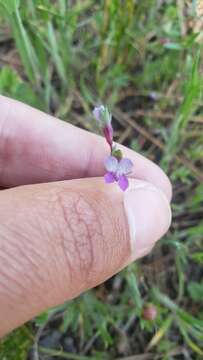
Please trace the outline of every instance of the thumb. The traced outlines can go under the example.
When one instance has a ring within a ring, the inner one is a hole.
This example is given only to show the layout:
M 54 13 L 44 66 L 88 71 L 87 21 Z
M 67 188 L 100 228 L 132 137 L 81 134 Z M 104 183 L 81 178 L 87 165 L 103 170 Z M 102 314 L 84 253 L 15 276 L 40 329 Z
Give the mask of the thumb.
M 105 185 L 101 178 L 91 178 L 13 188 L 0 192 L 0 260 L 1 264 L 0 273 L 0 334 L 3 335 L 36 315 L 47 308 L 54 306 L 76 296 L 85 290 L 95 286 L 104 281 L 132 261 L 146 254 L 152 248 L 154 244 L 168 229 L 171 218 L 169 203 L 164 194 L 149 183 L 135 180 L 130 180 L 130 187 L 125 193 L 121 192 L 115 184 Z

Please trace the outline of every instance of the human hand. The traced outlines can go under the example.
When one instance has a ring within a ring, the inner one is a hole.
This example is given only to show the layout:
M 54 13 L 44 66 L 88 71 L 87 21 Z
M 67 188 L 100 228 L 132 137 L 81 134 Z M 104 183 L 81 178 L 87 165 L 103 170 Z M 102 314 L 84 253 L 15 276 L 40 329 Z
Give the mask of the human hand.
M 171 198 L 171 186 L 167 177 L 159 167 L 140 155 L 120 145 L 124 155 L 132 160 L 134 165 L 129 188 L 125 193 L 121 192 L 116 184 L 106 185 L 101 177 L 104 173 L 103 161 L 108 152 L 104 139 L 98 136 L 68 124 L 18 102 L 1 96 L 0 103 L 0 185 L 9 189 L 0 191 L 0 335 L 2 336 L 44 310 L 77 296 L 82 292 L 99 284 L 133 261 L 149 253 L 155 243 L 168 229 L 171 219 L 171 215 L 169 203 Z

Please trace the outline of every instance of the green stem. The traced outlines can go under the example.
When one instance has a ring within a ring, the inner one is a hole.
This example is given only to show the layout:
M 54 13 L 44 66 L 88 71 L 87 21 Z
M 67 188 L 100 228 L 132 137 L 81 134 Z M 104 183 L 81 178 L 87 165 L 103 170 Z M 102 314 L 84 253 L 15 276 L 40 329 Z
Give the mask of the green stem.
M 70 360 L 93 360 L 97 358 L 91 357 L 92 358 L 86 356 L 74 354 L 73 353 L 65 352 L 61 350 L 50 349 L 40 346 L 39 349 L 40 352 L 45 354 L 60 358 L 62 357 L 62 358 Z

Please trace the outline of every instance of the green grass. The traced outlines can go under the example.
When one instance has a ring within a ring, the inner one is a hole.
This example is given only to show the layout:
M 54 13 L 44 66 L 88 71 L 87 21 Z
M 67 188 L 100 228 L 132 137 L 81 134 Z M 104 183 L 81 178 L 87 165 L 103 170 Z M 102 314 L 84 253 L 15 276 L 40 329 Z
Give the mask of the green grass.
M 78 359 L 112 359 L 128 355 L 147 353 L 154 359 L 201 359 L 203 355 L 203 285 L 202 281 L 203 267 L 203 201 L 202 169 L 203 147 L 202 66 L 201 45 L 198 41 L 199 35 L 194 33 L 195 25 L 200 20 L 195 13 L 195 1 L 182 1 L 84 0 L 71 1 L 31 0 L 0 0 L 0 92 L 28 103 L 83 128 L 91 129 L 91 111 L 93 104 L 101 101 L 113 109 L 115 123 L 117 128 L 116 139 L 138 151 L 160 164 L 167 172 L 173 183 L 173 223 L 169 233 L 159 242 L 151 255 L 131 266 L 105 284 L 60 307 L 42 315 L 33 322 L 38 330 L 29 330 L 29 335 L 19 329 L 0 344 L 1 358 L 24 360 L 32 343 L 39 343 L 38 352 L 57 358 Z M 46 326 L 50 334 L 55 330 L 75 340 L 75 349 L 71 354 L 64 349 L 53 349 L 41 345 L 37 335 Z M 157 307 L 158 315 L 153 322 L 143 319 L 142 310 L 148 301 Z
M 1 359 L 5 360 L 9 360 L 13 359 L 18 360 L 26 359 L 31 346 L 32 346 L 33 341 L 33 337 L 31 331 L 28 326 L 22 326 L 22 327 L 14 331 L 8 336 L 2 340 L 1 339 L 0 348 Z

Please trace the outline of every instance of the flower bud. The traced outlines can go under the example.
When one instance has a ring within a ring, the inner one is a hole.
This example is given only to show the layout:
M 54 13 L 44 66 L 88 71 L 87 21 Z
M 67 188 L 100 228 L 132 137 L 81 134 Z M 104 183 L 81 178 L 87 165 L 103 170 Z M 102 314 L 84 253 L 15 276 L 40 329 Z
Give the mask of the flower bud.
M 93 111 L 93 114 L 96 120 L 99 122 L 101 121 L 102 114 L 105 110 L 105 108 L 102 104 L 101 106 L 96 106 Z
M 100 105 L 100 106 L 95 107 L 93 111 L 93 114 L 95 118 L 98 122 L 101 127 L 107 126 L 111 124 L 112 115 L 109 113 L 108 108 L 103 106 L 104 105 Z
M 113 129 L 111 125 L 111 124 L 108 125 L 103 128 L 103 133 L 108 144 L 110 145 L 110 146 L 112 150 L 113 136 Z
M 156 319 L 157 315 L 157 309 L 155 305 L 151 303 L 149 303 L 145 305 L 143 309 L 142 316 L 145 320 L 152 321 Z
M 99 124 L 102 130 L 104 135 L 107 142 L 111 148 L 112 151 L 113 135 L 113 129 L 111 123 L 111 121 L 112 117 L 107 108 L 102 105 L 99 106 L 95 107 L 93 111 L 93 114 L 95 118 Z

